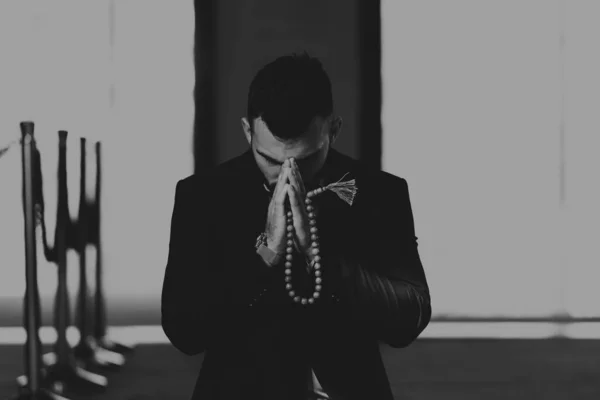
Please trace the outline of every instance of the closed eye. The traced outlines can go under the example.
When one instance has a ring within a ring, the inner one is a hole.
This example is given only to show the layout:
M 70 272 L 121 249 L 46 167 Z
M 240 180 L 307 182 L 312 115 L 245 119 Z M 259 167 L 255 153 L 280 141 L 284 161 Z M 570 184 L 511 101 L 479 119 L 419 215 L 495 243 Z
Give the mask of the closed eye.
M 269 156 L 258 150 L 257 149 L 257 153 L 271 165 L 283 165 L 283 162 L 277 160 Z M 318 150 L 309 155 L 296 160 L 298 164 L 301 164 L 307 161 L 309 161 L 315 158 L 319 155 L 320 151 Z

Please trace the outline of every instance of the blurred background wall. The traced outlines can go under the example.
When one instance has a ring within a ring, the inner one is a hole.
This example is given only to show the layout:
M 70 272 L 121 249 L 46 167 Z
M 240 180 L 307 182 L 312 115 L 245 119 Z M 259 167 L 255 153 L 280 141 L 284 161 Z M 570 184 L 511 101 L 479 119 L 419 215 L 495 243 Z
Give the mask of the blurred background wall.
M 433 307 L 437 316 L 492 318 L 596 318 L 600 316 L 598 290 L 600 255 L 595 249 L 600 241 L 600 188 L 597 177 L 600 167 L 599 147 L 600 59 L 596 44 L 600 34 L 600 26 L 592 17 L 600 12 L 599 2 L 586 1 L 542 0 L 481 2 L 468 0 L 414 2 L 382 0 L 383 168 L 408 179 L 422 258 L 430 280 Z
M 600 11 L 596 2 L 566 1 L 479 2 L 471 0 L 409 2 L 403 1 L 276 1 L 100 0 L 92 2 L 7 0 L 0 3 L 0 145 L 18 137 L 18 122 L 33 119 L 43 158 L 44 188 L 49 232 L 53 232 L 56 197 L 57 130 L 69 130 L 69 182 L 71 215 L 78 215 L 78 136 L 104 142 L 103 229 L 106 291 L 110 324 L 158 324 L 160 292 L 168 248 L 169 226 L 176 182 L 194 171 L 228 159 L 247 149 L 239 124 L 245 110 L 248 85 L 259 67 L 280 55 L 303 50 L 321 58 L 332 78 L 336 111 L 345 119 L 344 131 L 335 148 L 408 179 L 421 255 L 430 282 L 435 318 L 515 318 L 598 317 L 596 284 L 600 259 L 595 249 L 600 237 L 599 191 L 596 176 L 600 168 L 598 150 L 599 60 L 595 44 L 600 28 L 593 18 Z M 24 278 L 23 222 L 20 201 L 20 153 L 15 149 L 0 159 L 0 230 L 1 234 L 0 325 L 20 326 Z M 56 279 L 55 270 L 39 253 L 39 277 L 45 324 L 49 324 Z M 78 276 L 75 255 L 70 255 L 69 279 L 73 296 Z M 380 13 L 382 56 L 378 53 Z
M 176 181 L 193 172 L 194 70 L 194 3 L 184 0 L 169 1 L 153 0 L 102 0 L 83 2 L 75 0 L 39 1 L 8 0 L 0 2 L 0 51 L 2 55 L 0 70 L 0 143 L 19 137 L 19 121 L 34 120 L 42 159 L 47 220 L 51 245 L 53 240 L 57 194 L 58 129 L 68 130 L 68 176 L 70 213 L 75 218 L 78 212 L 79 174 L 79 137 L 89 137 L 89 164 L 93 164 L 93 141 L 101 140 L 103 144 L 103 231 L 106 296 L 110 322 L 117 320 L 135 323 L 136 319 L 156 323 L 159 319 L 159 296 L 167 253 L 170 221 Z M 20 152 L 18 148 L 10 151 L 0 161 L 0 230 L 1 234 L 0 325 L 21 325 L 22 300 L 25 288 L 23 226 L 21 201 Z M 51 313 L 56 285 L 56 267 L 45 262 L 39 237 L 38 274 L 44 323 L 51 324 Z M 70 253 L 68 277 L 72 296 L 76 294 L 78 275 L 77 256 Z M 91 195 L 95 172 L 91 165 L 88 170 Z M 90 250 L 88 265 L 94 266 L 94 253 Z

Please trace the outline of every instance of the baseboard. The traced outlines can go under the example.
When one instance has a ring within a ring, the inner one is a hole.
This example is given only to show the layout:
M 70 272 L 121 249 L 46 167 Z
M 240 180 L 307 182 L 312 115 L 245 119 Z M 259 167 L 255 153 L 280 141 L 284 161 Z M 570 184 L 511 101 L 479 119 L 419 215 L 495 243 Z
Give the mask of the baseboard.
M 554 339 L 558 338 L 569 339 L 600 339 L 600 323 L 594 322 L 568 323 L 564 324 L 547 322 L 431 322 L 418 339 Z M 136 325 L 134 326 L 117 326 L 109 327 L 108 333 L 111 339 L 127 344 L 166 344 L 170 342 L 159 325 Z M 21 327 L 0 327 L 0 345 L 22 345 L 26 339 L 26 331 Z M 43 344 L 53 344 L 56 339 L 56 333 L 53 327 L 45 326 L 38 331 Z M 70 327 L 67 334 L 69 342 L 76 344 L 79 338 L 79 334 L 76 328 Z

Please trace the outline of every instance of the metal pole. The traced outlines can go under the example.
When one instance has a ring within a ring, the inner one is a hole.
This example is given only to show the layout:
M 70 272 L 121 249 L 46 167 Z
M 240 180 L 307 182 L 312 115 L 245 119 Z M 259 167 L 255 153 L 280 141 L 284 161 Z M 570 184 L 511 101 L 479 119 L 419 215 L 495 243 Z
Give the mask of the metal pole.
M 23 195 L 25 244 L 26 288 L 24 309 L 25 313 L 25 328 L 27 335 L 25 352 L 26 356 L 26 372 L 28 379 L 28 388 L 31 393 L 36 393 L 40 388 L 41 365 L 40 350 L 40 343 L 38 334 L 39 324 L 39 298 L 37 280 L 36 242 L 35 231 L 35 204 L 33 196 L 33 155 L 35 143 L 33 136 L 34 132 L 34 122 L 23 122 L 20 124 L 22 136 Z

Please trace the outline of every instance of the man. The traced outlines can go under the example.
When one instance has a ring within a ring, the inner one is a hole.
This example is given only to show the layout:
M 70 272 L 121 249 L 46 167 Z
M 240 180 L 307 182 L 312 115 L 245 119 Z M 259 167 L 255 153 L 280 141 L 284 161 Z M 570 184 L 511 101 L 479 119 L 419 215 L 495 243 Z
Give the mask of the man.
M 334 116 L 331 83 L 319 61 L 305 54 L 280 57 L 260 70 L 250 85 L 246 118 L 242 118 L 242 128 L 250 147 L 245 153 L 212 169 L 177 182 L 168 259 L 162 293 L 162 327 L 173 345 L 187 355 L 205 354 L 192 399 L 208 400 L 306 400 L 310 398 L 328 398 L 336 400 L 393 400 L 391 390 L 379 349 L 380 341 L 398 349 L 412 343 L 429 323 L 431 312 L 429 290 L 418 252 L 407 182 L 403 179 L 369 167 L 331 148 L 341 131 L 342 119 Z

